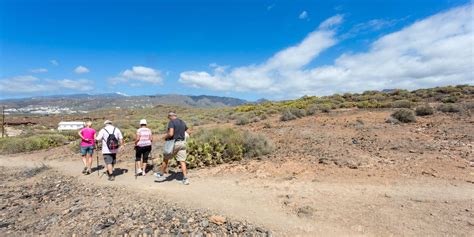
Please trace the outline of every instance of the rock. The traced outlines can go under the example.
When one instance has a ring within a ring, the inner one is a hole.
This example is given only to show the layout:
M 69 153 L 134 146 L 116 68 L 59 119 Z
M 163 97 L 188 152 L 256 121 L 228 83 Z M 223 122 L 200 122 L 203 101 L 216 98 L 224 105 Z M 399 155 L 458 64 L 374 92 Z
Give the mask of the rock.
M 309 206 L 304 206 L 299 208 L 298 208 L 296 212 L 298 217 L 312 217 L 314 212 L 316 211 L 311 207 Z
M 200 224 L 202 227 L 207 228 L 209 225 L 209 221 L 207 220 L 202 220 Z
M 388 117 L 385 121 L 386 123 L 395 124 L 400 124 L 400 121 L 397 119 L 392 117 Z
M 224 217 L 215 215 L 213 215 L 209 217 L 209 221 L 215 224 L 220 225 L 224 224 L 226 221 L 226 219 Z

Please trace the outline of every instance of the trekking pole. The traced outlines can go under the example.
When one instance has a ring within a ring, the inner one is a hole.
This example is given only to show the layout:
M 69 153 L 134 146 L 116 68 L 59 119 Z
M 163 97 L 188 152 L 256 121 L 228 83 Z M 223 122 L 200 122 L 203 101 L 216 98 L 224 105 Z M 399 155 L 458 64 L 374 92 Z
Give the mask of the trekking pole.
M 138 177 L 137 172 L 137 165 L 135 160 L 134 162 L 134 166 L 135 174 L 134 172 L 135 178 L 136 181 L 137 179 L 137 175 Z
M 95 144 L 96 142 L 96 147 L 97 149 L 96 154 L 97 168 L 97 174 L 99 177 L 99 171 L 100 173 L 99 169 L 100 171 L 99 164 L 99 156 L 98 151 L 99 153 L 98 148 L 98 143 L 96 140 Z

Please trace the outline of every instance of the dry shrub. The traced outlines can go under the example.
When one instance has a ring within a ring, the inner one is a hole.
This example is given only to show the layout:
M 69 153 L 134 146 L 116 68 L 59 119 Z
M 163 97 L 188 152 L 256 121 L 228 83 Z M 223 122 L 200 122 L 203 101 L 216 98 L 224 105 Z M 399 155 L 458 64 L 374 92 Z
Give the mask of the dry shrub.
M 426 104 L 418 107 L 417 107 L 415 111 L 417 116 L 421 116 L 432 115 L 434 112 L 434 110 L 430 105 Z
M 461 107 L 455 104 L 447 103 L 449 104 L 441 104 L 437 109 L 442 112 L 449 113 L 457 113 L 461 111 Z
M 416 120 L 415 114 L 412 110 L 408 109 L 400 109 L 396 111 L 391 115 L 391 116 L 399 121 L 403 123 L 408 123 L 417 121 Z

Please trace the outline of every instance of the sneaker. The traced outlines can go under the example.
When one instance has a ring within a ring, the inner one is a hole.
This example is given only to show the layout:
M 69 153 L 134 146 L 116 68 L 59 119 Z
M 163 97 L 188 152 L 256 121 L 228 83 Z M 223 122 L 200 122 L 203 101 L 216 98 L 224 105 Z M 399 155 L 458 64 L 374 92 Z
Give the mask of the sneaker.
M 114 175 L 110 175 L 108 178 L 109 181 L 114 181 L 115 180 L 115 176 Z
M 189 178 L 183 178 L 183 180 L 181 181 L 183 185 L 189 185 L 190 183 L 188 179 Z
M 142 176 L 145 176 L 146 174 L 146 172 L 144 170 L 142 173 Z
M 86 175 L 90 175 L 91 173 L 90 169 L 89 171 L 88 169 L 85 174 Z
M 84 167 L 84 169 L 82 171 L 83 174 L 86 174 L 87 170 L 87 167 Z
M 158 172 L 153 175 L 156 177 L 155 182 L 162 182 L 166 180 L 166 177 L 162 174 Z

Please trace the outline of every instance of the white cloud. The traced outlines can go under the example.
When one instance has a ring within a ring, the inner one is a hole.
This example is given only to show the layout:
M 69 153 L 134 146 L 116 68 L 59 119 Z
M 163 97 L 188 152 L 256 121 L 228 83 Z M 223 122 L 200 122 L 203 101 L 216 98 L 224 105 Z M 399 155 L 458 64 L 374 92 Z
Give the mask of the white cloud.
M 58 61 L 53 59 L 54 60 L 50 60 L 50 63 L 54 66 L 59 66 L 59 62 Z
M 278 52 L 263 63 L 259 64 L 227 69 L 217 71 L 215 67 L 213 72 L 186 71 L 180 74 L 180 82 L 193 87 L 224 91 L 238 91 L 258 93 L 265 93 L 274 98 L 293 98 L 307 94 L 320 95 L 349 91 L 379 90 L 389 88 L 397 88 L 412 89 L 452 84 L 472 84 L 474 76 L 474 36 L 473 23 L 471 13 L 474 7 L 470 4 L 440 13 L 414 23 L 397 32 L 388 34 L 373 41 L 366 52 L 352 53 L 345 53 L 338 57 L 333 64 L 311 68 L 307 67 L 320 53 L 336 44 L 337 40 L 335 29 L 343 20 L 342 16 L 338 15 L 323 22 L 318 29 L 310 33 L 301 43 Z
M 399 19 L 373 19 L 366 22 L 360 23 L 355 25 L 347 32 L 342 35 L 341 34 L 341 38 L 345 39 L 359 35 L 384 29 L 392 27 L 399 23 L 409 18 L 407 17 Z
M 343 15 L 339 14 L 336 15 L 331 17 L 322 22 L 319 26 L 319 30 L 327 30 L 339 25 L 342 24 L 343 20 Z
M 275 4 L 272 4 L 267 6 L 267 11 L 269 11 L 275 7 Z
M 66 90 L 73 91 L 89 91 L 93 89 L 94 82 L 86 79 L 73 80 L 67 79 L 59 80 L 45 79 L 41 79 L 37 77 L 29 75 L 24 76 L 19 76 L 11 78 L 4 79 L 0 79 L 0 94 L 17 96 L 20 95 L 29 95 L 33 94 L 54 92 Z
M 131 81 L 137 81 L 149 83 L 154 84 L 161 84 L 163 80 L 161 71 L 155 69 L 142 66 L 135 66 L 131 68 L 133 69 L 128 69 L 119 74 L 119 76 L 109 79 L 109 81 L 113 84 L 123 83 L 127 83 Z
M 90 72 L 90 71 L 87 67 L 79 65 L 80 66 L 77 66 L 74 70 L 75 73 L 77 74 L 81 74 Z
M 48 71 L 48 69 L 44 68 L 39 68 L 35 69 L 32 69 L 31 72 L 34 73 L 47 73 Z
M 299 16 L 299 19 L 304 19 L 308 18 L 308 14 L 307 11 L 302 11 Z

